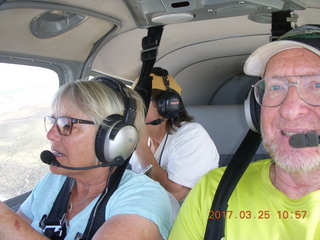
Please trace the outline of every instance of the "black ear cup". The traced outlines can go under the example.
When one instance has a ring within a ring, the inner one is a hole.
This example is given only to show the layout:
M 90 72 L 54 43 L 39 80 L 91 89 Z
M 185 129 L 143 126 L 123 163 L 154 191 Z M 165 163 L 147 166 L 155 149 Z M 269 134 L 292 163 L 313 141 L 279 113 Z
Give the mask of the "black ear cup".
M 246 120 L 249 127 L 252 131 L 260 133 L 260 120 L 261 110 L 261 106 L 256 102 L 253 89 L 251 88 L 248 94 L 248 96 L 244 103 L 244 107 Z
M 103 163 L 113 163 L 114 166 L 120 166 L 124 164 L 125 160 L 127 160 L 136 148 L 138 141 L 138 134 L 137 130 L 134 125 L 136 114 L 136 103 L 127 90 L 125 85 L 121 82 L 111 78 L 103 76 L 92 79 L 97 80 L 102 82 L 115 91 L 120 93 L 122 95 L 124 104 L 124 116 L 118 114 L 114 114 L 107 117 L 99 127 L 96 135 L 95 142 L 95 149 L 96 155 L 99 161 Z
M 180 112 L 182 109 L 182 101 L 180 95 L 175 91 L 171 89 L 169 89 L 161 93 L 157 102 L 158 106 L 158 111 L 160 115 L 164 118 L 171 119 L 178 117 Z
M 178 117 L 181 110 L 182 110 L 183 106 L 182 100 L 181 97 L 178 92 L 177 92 L 169 87 L 170 83 L 168 77 L 168 71 L 159 67 L 154 67 L 151 72 L 158 76 L 160 76 L 163 78 L 163 82 L 167 90 L 160 94 L 159 98 L 157 102 L 158 106 L 158 111 L 160 115 L 164 118 L 171 119 Z

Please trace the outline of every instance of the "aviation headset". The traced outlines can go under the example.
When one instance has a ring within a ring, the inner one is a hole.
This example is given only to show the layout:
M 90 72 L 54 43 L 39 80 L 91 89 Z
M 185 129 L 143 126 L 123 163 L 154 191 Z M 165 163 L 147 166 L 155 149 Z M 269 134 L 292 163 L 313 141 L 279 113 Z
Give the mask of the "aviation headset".
M 151 73 L 153 73 L 158 76 L 162 76 L 163 82 L 166 88 L 166 90 L 161 93 L 157 101 L 157 108 L 160 115 L 164 118 L 169 119 L 173 119 L 179 116 L 180 111 L 182 110 L 183 106 L 182 100 L 180 94 L 173 89 L 170 88 L 170 83 L 168 77 L 168 71 L 159 67 L 156 67 L 152 69 Z
M 254 95 L 254 91 L 253 88 L 251 88 L 248 94 L 247 98 L 244 103 L 244 107 L 246 120 L 248 125 L 251 130 L 255 132 L 260 133 L 260 121 L 261 107 L 257 102 Z
M 120 93 L 123 98 L 124 108 L 124 115 L 117 114 L 113 114 L 105 118 L 103 122 L 98 129 L 95 140 L 95 150 L 97 158 L 100 162 L 109 164 L 113 166 L 122 166 L 124 163 L 132 153 L 137 146 L 138 138 L 137 130 L 134 125 L 134 123 L 136 116 L 136 101 L 132 97 L 128 89 L 125 84 L 112 78 L 104 76 L 99 76 L 91 80 L 100 81 L 116 92 Z

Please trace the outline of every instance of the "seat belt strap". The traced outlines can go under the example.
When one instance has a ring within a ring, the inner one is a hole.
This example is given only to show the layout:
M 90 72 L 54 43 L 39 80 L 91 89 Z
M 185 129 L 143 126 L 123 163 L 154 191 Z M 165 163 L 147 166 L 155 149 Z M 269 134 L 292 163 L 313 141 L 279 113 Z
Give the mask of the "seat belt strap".
M 75 179 L 67 178 L 64 183 L 53 205 L 49 215 L 44 214 L 38 225 L 43 229 L 43 234 L 47 237 L 52 240 L 63 240 L 66 235 L 66 222 L 65 215 L 69 199 L 74 182 Z M 96 232 L 102 225 L 105 221 L 105 211 L 106 205 L 111 196 L 116 190 L 120 183 L 121 179 L 129 161 L 130 157 L 129 157 L 122 166 L 119 166 L 110 177 L 109 192 L 107 187 L 101 195 L 96 204 L 91 212 L 84 234 L 77 233 L 75 240 L 87 239 L 91 239 Z
M 57 240 L 64 239 L 66 235 L 66 222 L 65 215 L 69 199 L 74 182 L 74 179 L 68 177 L 65 181 L 59 193 L 56 198 L 49 215 L 44 214 L 42 218 L 39 223 L 39 225 L 42 229 L 44 235 L 49 238 L 53 240 Z
M 261 137 L 259 133 L 250 130 L 247 134 L 236 152 L 227 167 L 222 177 L 218 186 L 213 200 L 208 219 L 206 229 L 204 240 L 220 240 L 224 238 L 225 219 L 223 218 L 216 219 L 211 217 L 217 212 L 221 214 L 223 211 L 227 212 L 228 204 L 229 199 L 238 182 L 250 163 L 261 142 Z M 290 21 L 290 10 L 285 10 L 287 11 L 272 12 L 272 26 L 270 42 L 278 39 L 278 37 L 292 29 Z
M 259 146 L 261 142 L 261 138 L 260 134 L 253 131 L 249 130 L 230 162 L 227 167 L 220 181 L 215 194 L 208 218 L 204 240 L 221 240 L 224 236 L 224 232 L 225 220 L 223 217 L 219 218 L 209 217 L 214 216 L 216 212 L 222 214 L 223 212 L 227 212 L 228 205 L 228 201 L 233 191 L 241 177 L 250 163 Z
M 109 200 L 112 195 L 117 189 L 119 185 L 125 170 L 131 157 L 131 155 L 125 162 L 122 166 L 117 167 L 117 168 L 111 176 L 109 182 L 108 186 L 101 195 L 96 204 L 91 212 L 85 231 L 81 237 L 79 239 L 83 240 L 87 240 L 92 239 L 97 230 L 102 226 L 105 221 L 105 212 L 106 206 Z

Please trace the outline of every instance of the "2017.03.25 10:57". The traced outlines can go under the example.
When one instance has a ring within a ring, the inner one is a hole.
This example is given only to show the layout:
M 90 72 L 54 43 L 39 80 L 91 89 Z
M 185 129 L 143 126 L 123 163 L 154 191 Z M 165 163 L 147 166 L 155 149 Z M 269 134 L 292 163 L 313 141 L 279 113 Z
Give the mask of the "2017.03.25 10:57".
M 219 218 L 228 219 L 234 218 L 237 219 L 269 219 L 273 217 L 277 217 L 279 219 L 304 219 L 307 215 L 307 211 L 283 211 L 271 212 L 267 210 L 262 211 L 258 211 L 255 215 L 252 211 L 248 210 L 249 211 L 241 211 L 237 213 L 233 211 L 210 211 L 209 218 L 210 219 L 221 219 Z

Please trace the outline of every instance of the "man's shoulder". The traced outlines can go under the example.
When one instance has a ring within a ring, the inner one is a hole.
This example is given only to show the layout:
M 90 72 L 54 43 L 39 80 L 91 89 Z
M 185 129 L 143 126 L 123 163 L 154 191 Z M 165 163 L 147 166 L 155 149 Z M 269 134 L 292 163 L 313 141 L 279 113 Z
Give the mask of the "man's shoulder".
M 211 186 L 212 187 L 216 188 L 220 181 L 227 167 L 228 166 L 223 166 L 225 167 L 221 167 L 213 169 L 203 176 L 201 178 L 199 181 L 199 184 L 204 185 L 207 187 Z M 265 160 L 254 161 L 256 162 L 251 162 L 245 171 L 244 175 L 247 176 L 255 172 L 260 172 L 264 167 L 268 167 L 271 163 L 271 159 L 263 159 Z
M 216 189 L 225 171 L 226 167 L 219 167 L 214 169 L 213 169 L 201 177 L 197 183 L 196 184 L 193 191 L 199 191 L 214 192 Z
M 250 163 L 246 171 L 244 172 L 249 174 L 250 174 L 250 173 L 259 171 L 260 172 L 265 169 L 269 168 L 270 165 L 272 161 L 272 159 L 261 159 L 263 160 L 258 160 Z

